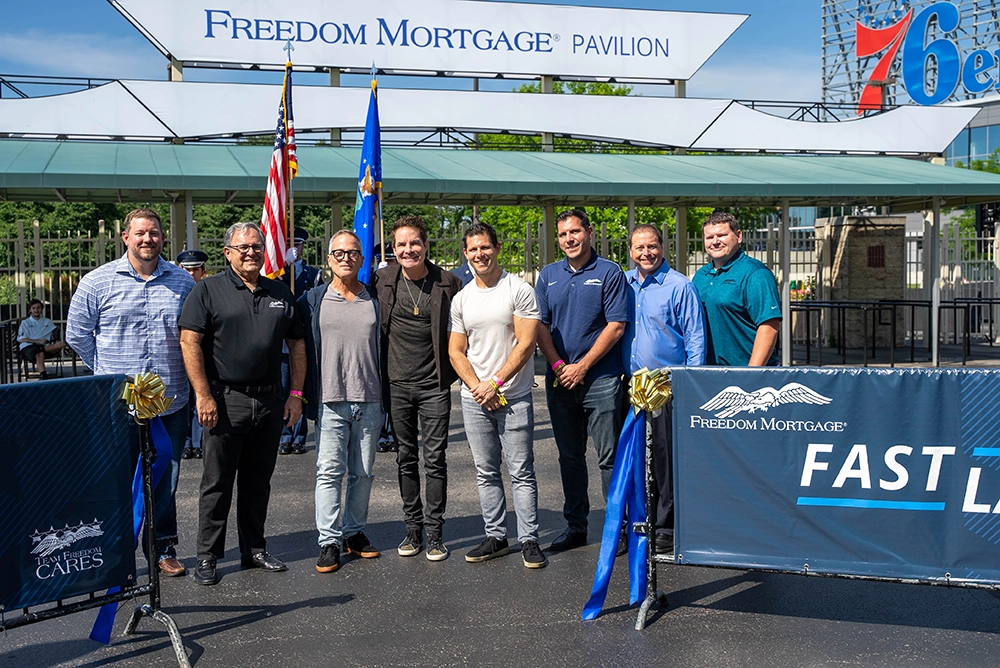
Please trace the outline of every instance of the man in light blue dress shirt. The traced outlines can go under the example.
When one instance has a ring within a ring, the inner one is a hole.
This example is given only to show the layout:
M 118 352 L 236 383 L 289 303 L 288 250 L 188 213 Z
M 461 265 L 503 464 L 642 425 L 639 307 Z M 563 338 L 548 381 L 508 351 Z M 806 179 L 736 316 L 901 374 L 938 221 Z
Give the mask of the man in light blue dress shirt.
M 639 225 L 630 233 L 629 244 L 630 254 L 637 268 L 626 272 L 629 300 L 629 320 L 622 341 L 623 365 L 630 375 L 645 367 L 651 370 L 667 366 L 691 366 L 704 364 L 706 351 L 705 325 L 701 301 L 694 285 L 682 274 L 670 268 L 663 257 L 662 237 L 658 229 L 650 225 Z M 655 522 L 656 532 L 655 544 L 657 553 L 668 553 L 673 551 L 673 500 L 671 419 L 669 402 L 652 421 L 654 473 L 659 493 Z
M 135 209 L 126 216 L 122 237 L 127 249 L 126 255 L 102 266 L 84 276 L 72 298 L 67 319 L 66 341 L 95 375 L 155 373 L 160 376 L 173 403 L 161 417 L 172 443 L 170 475 L 164 475 L 154 492 L 157 559 L 161 572 L 169 576 L 182 576 L 186 568 L 176 559 L 177 529 L 175 495 L 187 427 L 189 386 L 181 354 L 177 323 L 183 304 L 196 282 L 185 270 L 160 257 L 163 245 L 162 225 L 157 213 L 148 209 Z

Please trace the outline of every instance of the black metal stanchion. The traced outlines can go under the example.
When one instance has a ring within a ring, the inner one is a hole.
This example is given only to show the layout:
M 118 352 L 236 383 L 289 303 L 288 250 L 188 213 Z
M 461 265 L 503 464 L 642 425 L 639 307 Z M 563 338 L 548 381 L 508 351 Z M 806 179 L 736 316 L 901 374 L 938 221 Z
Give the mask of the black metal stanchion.
M 646 490 L 646 513 L 645 522 L 635 524 L 634 529 L 636 533 L 645 534 L 646 540 L 647 581 L 646 596 L 640 606 L 635 627 L 636 630 L 644 630 L 649 613 L 653 606 L 665 607 L 668 603 L 666 595 L 657 589 L 657 578 L 656 569 L 657 557 L 655 549 L 655 521 L 658 498 L 658 490 L 654 475 L 652 452 L 652 413 L 647 410 L 645 424 L 645 445 L 644 450 Z M 660 410 L 670 410 L 669 403 Z
M 149 616 L 166 627 L 178 664 L 182 668 L 192 668 L 184 649 L 182 636 L 172 618 L 161 610 L 159 569 L 157 561 L 154 509 L 154 493 L 152 467 L 156 454 L 151 441 L 149 422 L 145 420 L 138 420 L 140 435 L 140 459 L 142 467 L 145 519 L 142 539 L 144 542 L 148 565 L 150 582 L 149 603 L 138 606 L 133 612 L 123 634 L 127 637 L 135 632 L 141 617 Z

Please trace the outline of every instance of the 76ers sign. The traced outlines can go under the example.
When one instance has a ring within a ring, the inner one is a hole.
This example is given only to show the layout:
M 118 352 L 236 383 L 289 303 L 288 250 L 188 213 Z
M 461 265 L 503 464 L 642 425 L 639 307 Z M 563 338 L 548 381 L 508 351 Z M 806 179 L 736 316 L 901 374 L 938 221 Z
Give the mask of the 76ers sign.
M 887 20 L 877 20 L 871 15 L 863 15 L 856 23 L 856 55 L 859 59 L 880 55 L 859 98 L 857 113 L 877 109 L 881 106 L 881 88 L 897 55 L 901 57 L 903 86 L 913 102 L 922 105 L 938 104 L 952 97 L 960 84 L 969 95 L 979 95 L 997 86 L 998 72 L 997 49 L 976 48 L 962 53 L 957 37 L 962 21 L 960 9 L 952 2 L 936 2 L 917 11 L 905 3 Z

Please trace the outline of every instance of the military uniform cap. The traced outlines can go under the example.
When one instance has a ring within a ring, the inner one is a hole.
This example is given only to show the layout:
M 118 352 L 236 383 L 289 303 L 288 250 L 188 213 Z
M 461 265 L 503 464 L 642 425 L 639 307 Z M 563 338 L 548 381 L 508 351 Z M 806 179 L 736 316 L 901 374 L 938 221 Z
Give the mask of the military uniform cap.
M 203 266 L 208 260 L 208 255 L 204 252 L 200 250 L 186 250 L 177 255 L 176 262 L 179 266 L 192 269 Z

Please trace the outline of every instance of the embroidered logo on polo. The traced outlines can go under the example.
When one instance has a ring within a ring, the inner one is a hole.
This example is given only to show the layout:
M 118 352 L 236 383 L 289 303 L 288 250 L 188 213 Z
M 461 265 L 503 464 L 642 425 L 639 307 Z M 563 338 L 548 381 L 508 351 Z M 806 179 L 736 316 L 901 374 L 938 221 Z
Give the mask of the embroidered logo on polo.
M 269 303 L 268 308 L 285 308 L 285 304 L 283 301 L 277 300 L 279 301 L 273 301 Z
M 601 279 L 597 278 L 592 278 L 594 279 L 589 279 L 584 282 L 584 285 L 594 285 L 598 286 L 602 285 L 602 283 Z

